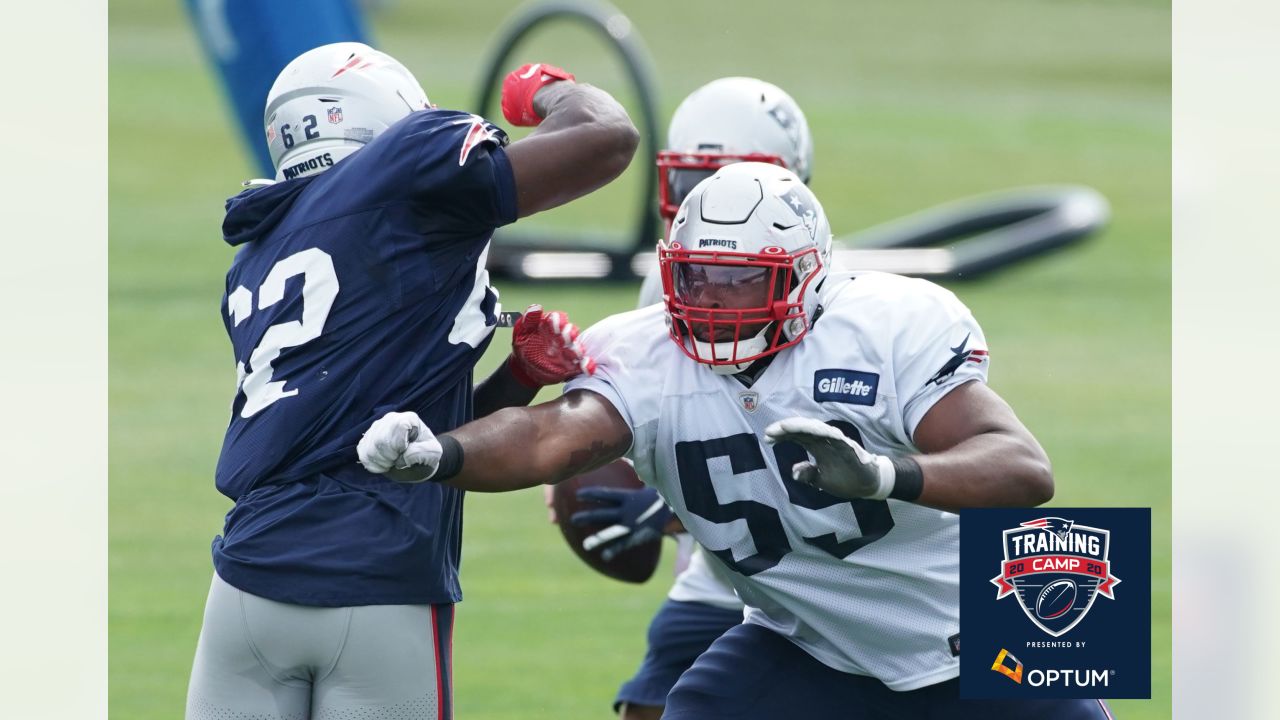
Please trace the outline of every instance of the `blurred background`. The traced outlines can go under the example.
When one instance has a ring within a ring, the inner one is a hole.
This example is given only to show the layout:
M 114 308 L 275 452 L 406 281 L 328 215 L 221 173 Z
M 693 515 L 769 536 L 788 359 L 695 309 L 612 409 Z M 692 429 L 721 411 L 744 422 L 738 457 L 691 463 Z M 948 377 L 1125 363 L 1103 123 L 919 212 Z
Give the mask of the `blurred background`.
M 693 1 L 622 4 L 653 58 L 660 137 L 679 99 L 716 76 L 751 75 L 776 83 L 793 96 L 808 116 L 815 143 L 813 185 L 839 236 L 959 197 L 1024 185 L 1073 183 L 1094 187 L 1111 202 L 1111 226 L 1074 248 L 972 283 L 949 283 L 981 321 L 993 353 L 991 385 L 1013 405 L 1052 457 L 1059 486 L 1054 504 L 1153 507 L 1153 701 L 1115 701 L 1119 718 L 1167 718 L 1170 713 L 1170 9 L 1159 0 L 877 0 L 731 4 Z M 218 313 L 223 276 L 232 254 L 219 235 L 223 200 L 259 171 L 238 132 L 231 109 L 181 2 L 114 0 L 109 7 L 110 708 L 113 718 L 179 717 L 211 572 L 209 545 L 231 503 L 213 489 L 212 474 L 235 381 L 234 364 Z M 667 543 L 664 568 L 645 586 L 626 586 L 596 575 L 574 557 L 546 519 L 539 490 L 500 496 L 469 496 L 454 661 L 458 718 L 609 718 L 612 695 L 642 658 L 646 624 L 668 589 L 674 544 Z M 367 16 L 370 39 L 413 69 L 434 103 L 471 111 L 497 29 L 519 3 L 489 0 L 449 3 L 400 0 L 374 3 Z M 640 117 L 623 66 L 596 35 L 574 25 L 552 25 L 519 46 L 512 62 L 551 61 L 616 94 Z M 626 176 L 597 195 L 519 226 L 555 233 L 588 229 L 625 239 L 634 235 L 635 197 L 650 158 L 638 156 Z M 582 327 L 634 305 L 639 283 L 500 283 L 506 310 L 536 302 L 566 310 Z M 500 330 L 479 372 L 490 370 L 507 353 L 507 331 Z

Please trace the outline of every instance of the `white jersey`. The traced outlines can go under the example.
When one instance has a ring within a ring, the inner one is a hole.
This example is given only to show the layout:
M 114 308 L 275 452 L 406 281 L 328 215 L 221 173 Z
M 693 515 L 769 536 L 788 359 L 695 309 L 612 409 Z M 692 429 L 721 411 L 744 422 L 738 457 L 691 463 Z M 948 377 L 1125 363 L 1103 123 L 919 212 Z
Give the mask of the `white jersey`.
M 658 490 L 748 605 L 746 620 L 782 634 L 830 668 L 875 677 L 896 691 L 910 690 L 954 678 L 959 668 L 949 640 L 958 634 L 958 516 L 902 501 L 842 500 L 790 479 L 790 467 L 807 456 L 797 444 L 764 445 L 764 428 L 793 415 L 823 419 L 857 439 L 872 453 L 897 454 L 919 452 L 911 440 L 916 426 L 934 404 L 956 386 L 972 380 L 985 381 L 988 362 L 983 334 L 967 308 L 950 292 L 927 281 L 880 273 L 841 273 L 828 276 L 819 295 L 824 310 L 801 343 L 780 352 L 750 388 L 732 376 L 718 375 L 687 357 L 668 336 L 662 306 L 652 306 L 605 319 L 582 335 L 599 368 L 595 375 L 569 381 L 565 391 L 588 389 L 607 397 L 634 431 L 629 453 L 640 476 Z
M 689 542 L 687 550 L 680 548 L 689 554 L 687 564 L 680 572 L 668 593 L 668 599 L 684 602 L 695 602 L 728 610 L 743 611 L 743 605 L 728 577 L 729 571 L 721 564 L 712 565 L 713 561 L 709 561 L 703 548 L 695 542 Z
M 743 605 L 732 585 L 724 576 L 727 572 L 719 572 L 707 561 L 704 551 L 684 533 L 678 536 L 677 579 L 667 594 L 669 599 L 684 602 L 695 602 L 731 610 L 743 610 Z M 639 295 L 638 307 L 642 308 L 663 301 L 663 288 L 660 266 L 655 262 L 644 278 Z M 665 334 L 665 327 L 660 330 Z

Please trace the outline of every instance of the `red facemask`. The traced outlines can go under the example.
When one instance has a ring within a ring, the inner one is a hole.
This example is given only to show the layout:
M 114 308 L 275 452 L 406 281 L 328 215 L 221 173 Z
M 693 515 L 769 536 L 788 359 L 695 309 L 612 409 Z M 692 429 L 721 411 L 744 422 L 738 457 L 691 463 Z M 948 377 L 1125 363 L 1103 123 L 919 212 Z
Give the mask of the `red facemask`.
M 787 254 L 781 247 L 768 247 L 759 253 L 686 250 L 677 243 L 668 247 L 660 246 L 658 255 L 671 323 L 670 331 L 673 338 L 689 357 L 707 365 L 739 365 L 765 357 L 797 343 L 804 333 L 788 339 L 783 333 L 784 323 L 799 318 L 804 328 L 808 323 L 802 303 L 788 301 L 797 260 L 808 254 L 820 265 L 817 249 L 811 247 L 795 254 Z M 805 282 L 809 282 L 817 273 L 811 273 Z M 761 340 L 754 340 L 764 330 Z

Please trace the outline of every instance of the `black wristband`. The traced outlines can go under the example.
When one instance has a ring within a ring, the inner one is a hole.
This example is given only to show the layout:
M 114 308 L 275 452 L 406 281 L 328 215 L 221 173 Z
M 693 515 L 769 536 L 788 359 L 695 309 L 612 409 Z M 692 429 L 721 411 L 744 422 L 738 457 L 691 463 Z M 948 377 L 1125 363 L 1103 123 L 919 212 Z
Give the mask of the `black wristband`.
M 910 502 L 914 502 L 921 495 L 923 488 L 923 475 L 919 465 L 911 456 L 894 456 L 890 458 L 895 471 L 895 483 L 889 497 L 895 499 Z
M 448 435 L 442 435 L 437 438 L 442 448 L 442 454 L 436 472 L 429 479 L 433 482 L 445 482 L 459 473 L 463 465 L 464 455 L 462 446 L 456 439 Z

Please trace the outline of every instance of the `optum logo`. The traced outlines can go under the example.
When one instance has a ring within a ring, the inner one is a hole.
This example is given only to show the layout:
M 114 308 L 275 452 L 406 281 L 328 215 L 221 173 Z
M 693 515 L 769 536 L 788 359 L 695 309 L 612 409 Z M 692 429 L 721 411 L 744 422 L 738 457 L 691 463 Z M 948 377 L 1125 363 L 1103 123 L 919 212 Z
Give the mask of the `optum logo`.
M 1059 686 L 1064 687 L 1108 687 L 1112 672 L 1106 670 L 1056 669 L 1044 670 L 1034 669 L 1027 671 L 1026 676 L 1028 684 L 1038 687 L 1042 686 L 1051 687 Z
M 1025 671 L 1026 684 L 1037 687 L 1109 687 L 1110 677 L 1115 674 L 1113 670 L 1065 669 L 1052 669 L 1048 670 L 1033 669 Z M 1024 664 L 1002 647 L 990 669 L 1007 677 L 1017 684 L 1022 684 L 1024 679 Z

